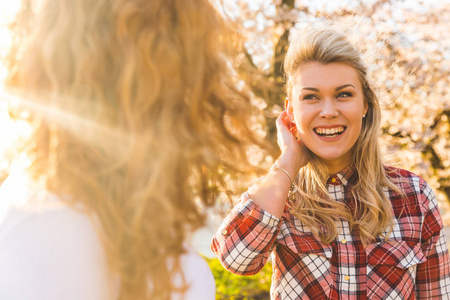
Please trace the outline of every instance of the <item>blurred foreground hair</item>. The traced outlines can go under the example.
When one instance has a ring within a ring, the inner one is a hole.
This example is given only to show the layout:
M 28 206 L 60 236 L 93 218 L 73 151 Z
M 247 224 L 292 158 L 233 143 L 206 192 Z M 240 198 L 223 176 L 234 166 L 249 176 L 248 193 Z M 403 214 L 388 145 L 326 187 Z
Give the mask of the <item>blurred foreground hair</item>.
M 227 188 L 224 178 L 228 173 L 249 171 L 250 166 L 246 160 L 245 146 L 258 143 L 246 125 L 252 109 L 248 95 L 235 87 L 228 57 L 236 57 L 239 41 L 208 0 L 44 0 L 40 1 L 24 0 L 13 27 L 15 38 L 9 58 L 9 76 L 6 87 L 21 98 L 21 107 L 30 112 L 30 121 L 35 129 L 27 150 L 32 163 L 28 170 L 34 179 L 45 182 L 47 188 L 72 207 L 83 210 L 95 222 L 107 256 L 112 277 L 118 277 L 120 282 L 120 299 L 168 299 L 174 290 L 170 280 L 179 269 L 179 257 L 184 251 L 183 243 L 189 233 L 204 224 L 205 208 L 214 204 L 214 192 Z M 166 261 L 174 261 L 173 269 Z

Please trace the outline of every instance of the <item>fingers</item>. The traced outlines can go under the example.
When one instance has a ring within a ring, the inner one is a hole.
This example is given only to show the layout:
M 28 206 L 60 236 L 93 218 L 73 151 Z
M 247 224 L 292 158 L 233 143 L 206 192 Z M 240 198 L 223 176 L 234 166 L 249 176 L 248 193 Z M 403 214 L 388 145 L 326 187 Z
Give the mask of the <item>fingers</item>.
M 286 111 L 283 111 L 279 116 L 276 121 L 277 133 L 277 138 L 278 144 L 281 150 L 283 151 L 284 149 L 292 147 L 296 142 L 296 131 L 295 124 L 292 123 Z
M 306 148 L 300 138 L 298 137 L 296 124 L 292 123 L 287 112 L 283 111 L 279 116 L 276 121 L 277 131 L 277 141 L 279 146 L 282 153 L 279 159 L 283 160 L 287 165 L 294 166 L 294 169 L 298 171 L 300 167 L 303 167 L 307 162 L 307 156 L 305 152 Z
M 285 129 L 283 128 L 286 128 L 294 137 L 297 141 L 297 128 L 295 124 L 295 123 L 292 122 L 289 116 L 286 111 L 283 111 L 279 116 L 277 119 L 276 124 L 277 128 L 279 132 Z
M 287 111 L 283 111 L 279 116 L 276 121 L 276 125 L 278 130 L 283 130 L 284 128 L 290 131 L 291 131 L 292 125 L 293 125 L 289 118 L 288 114 L 285 112 Z
M 277 119 L 277 124 L 278 122 L 285 123 L 287 121 L 289 121 L 289 118 L 287 113 L 285 110 L 281 112 Z

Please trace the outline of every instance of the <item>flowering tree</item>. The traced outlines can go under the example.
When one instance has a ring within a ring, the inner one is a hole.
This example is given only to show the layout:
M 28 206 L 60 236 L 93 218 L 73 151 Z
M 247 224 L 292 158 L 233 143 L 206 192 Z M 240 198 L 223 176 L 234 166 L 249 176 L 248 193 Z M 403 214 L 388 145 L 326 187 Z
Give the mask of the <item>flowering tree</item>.
M 440 204 L 447 212 L 450 201 L 450 103 L 449 95 L 450 77 L 450 40 L 448 36 L 448 25 L 450 21 L 450 4 L 439 2 L 427 6 L 421 2 L 392 0 L 358 1 L 349 2 L 345 7 L 332 7 L 318 4 L 312 1 L 279 0 L 254 2 L 248 1 L 224 2 L 225 12 L 239 23 L 245 38 L 245 51 L 243 55 L 243 62 L 239 67 L 240 72 L 246 75 L 246 80 L 253 93 L 256 102 L 262 106 L 264 112 L 263 131 L 267 132 L 267 138 L 275 145 L 276 137 L 275 118 L 283 108 L 285 95 L 282 64 L 289 42 L 289 38 L 296 30 L 314 22 L 332 22 L 341 26 L 343 31 L 348 33 L 358 47 L 362 50 L 369 65 L 370 77 L 376 87 L 383 109 L 383 114 L 381 138 L 383 151 L 389 162 L 413 171 L 425 178 L 437 192 Z M 450 217 L 446 216 L 445 222 L 450 225 Z

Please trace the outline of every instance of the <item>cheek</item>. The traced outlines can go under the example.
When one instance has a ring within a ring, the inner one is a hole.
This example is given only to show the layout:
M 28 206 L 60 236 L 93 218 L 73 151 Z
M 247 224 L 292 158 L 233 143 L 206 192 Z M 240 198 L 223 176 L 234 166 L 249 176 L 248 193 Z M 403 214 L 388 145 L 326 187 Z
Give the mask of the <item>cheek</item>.
M 309 109 L 304 107 L 300 107 L 298 106 L 293 108 L 293 112 L 294 118 L 296 125 L 299 134 L 306 134 L 308 131 L 308 129 L 314 118 L 314 113 Z
M 353 123 L 361 125 L 363 121 L 363 116 L 364 112 L 363 109 L 359 110 L 359 109 L 351 112 L 348 116 L 348 117 Z
M 352 125 L 353 129 L 353 135 L 357 136 L 356 137 L 356 138 L 360 136 L 362 131 L 363 125 L 363 120 L 362 115 L 358 114 L 355 114 L 351 120 Z
M 295 121 L 295 124 L 297 128 L 297 131 L 299 135 L 303 135 L 307 133 L 308 131 L 308 123 L 306 119 L 302 116 L 295 115 L 294 117 Z

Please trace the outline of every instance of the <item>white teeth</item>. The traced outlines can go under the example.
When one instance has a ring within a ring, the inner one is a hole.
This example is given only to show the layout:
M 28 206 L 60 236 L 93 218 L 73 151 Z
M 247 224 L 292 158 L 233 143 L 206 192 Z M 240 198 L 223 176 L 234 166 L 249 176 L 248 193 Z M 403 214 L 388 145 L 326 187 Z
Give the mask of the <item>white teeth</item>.
M 318 134 L 323 135 L 334 135 L 342 133 L 344 131 L 344 127 L 342 126 L 338 126 L 340 127 L 328 128 L 316 128 L 315 130 Z

